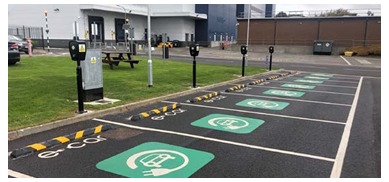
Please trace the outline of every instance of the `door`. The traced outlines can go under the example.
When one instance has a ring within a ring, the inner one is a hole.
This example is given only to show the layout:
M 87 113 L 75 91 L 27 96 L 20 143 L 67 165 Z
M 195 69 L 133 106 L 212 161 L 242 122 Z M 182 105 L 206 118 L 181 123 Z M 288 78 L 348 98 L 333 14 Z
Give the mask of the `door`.
M 185 42 L 186 46 L 189 46 L 189 33 L 186 33 L 185 36 Z
M 125 20 L 123 19 L 115 19 L 115 36 L 116 42 L 125 42 L 125 30 L 123 30 L 123 25 L 125 24 Z
M 92 16 L 88 16 L 88 26 L 90 31 L 89 35 L 89 39 L 92 43 L 95 38 L 96 40 L 96 42 L 104 42 L 105 39 L 104 34 L 104 19 L 101 17 Z

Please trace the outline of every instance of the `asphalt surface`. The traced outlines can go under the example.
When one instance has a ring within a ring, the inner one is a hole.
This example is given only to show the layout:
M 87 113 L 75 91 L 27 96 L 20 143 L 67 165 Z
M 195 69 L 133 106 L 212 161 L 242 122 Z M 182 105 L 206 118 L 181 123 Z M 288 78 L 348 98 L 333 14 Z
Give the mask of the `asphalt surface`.
M 275 63 L 274 67 L 301 71 L 294 75 L 276 80 L 269 80 L 267 84 L 251 86 L 241 91 L 228 92 L 214 100 L 189 103 L 189 99 L 215 91 L 221 91 L 236 85 L 231 84 L 194 94 L 167 100 L 130 111 L 78 123 L 10 141 L 8 145 L 9 151 L 46 140 L 103 124 L 111 124 L 114 129 L 37 152 L 31 155 L 14 159 L 8 157 L 8 167 L 13 173 L 8 177 L 19 177 L 23 174 L 33 177 L 178 177 L 231 177 L 254 178 L 267 177 L 299 177 L 326 178 L 336 174 L 332 171 L 340 161 L 344 161 L 340 168 L 340 177 L 381 177 L 381 139 L 380 126 L 381 118 L 380 69 L 354 66 L 350 68 L 367 70 L 364 73 L 346 69 L 351 66 L 332 66 L 302 67 L 313 65 Z M 162 117 L 149 117 L 135 122 L 127 119 L 133 115 L 168 105 L 181 102 L 182 107 L 174 113 L 157 115 Z M 289 104 L 282 109 L 276 110 L 243 106 L 238 104 L 248 99 L 258 99 L 270 102 L 282 102 Z M 168 149 L 183 153 L 190 158 L 181 157 L 173 152 L 155 152 L 150 156 L 142 155 L 143 159 L 135 163 L 139 168 L 131 168 L 128 161 L 140 151 L 161 150 L 167 143 Z M 306 83 L 296 83 L 296 79 L 304 79 L 314 73 L 325 73 L 334 75 L 320 84 Z M 299 97 L 282 96 L 263 94 L 270 89 L 305 92 Z M 217 116 L 236 117 L 235 120 L 225 120 L 216 122 L 219 128 L 211 127 L 209 118 Z M 237 119 L 245 119 L 250 124 L 241 128 L 235 129 L 220 128 L 220 126 L 233 126 Z M 177 166 L 161 176 L 143 176 L 150 173 L 157 174 L 161 167 Z M 317 86 L 311 89 L 280 87 L 284 84 L 293 84 Z M 197 61 L 209 64 L 226 64 L 223 60 L 210 61 L 200 59 Z M 42 158 L 47 151 L 59 151 L 53 153 L 52 158 Z M 142 165 L 150 171 L 136 172 Z M 241 63 L 229 60 L 228 65 L 240 64 Z M 341 150 L 345 151 L 344 158 L 338 156 Z M 350 135 L 347 137 L 347 126 L 350 126 Z M 238 133 L 244 127 L 252 129 Z M 99 136 L 105 140 L 90 139 Z M 254 80 L 248 80 L 236 84 L 247 83 Z M 348 138 L 348 142 L 344 142 L 344 137 Z M 180 58 L 181 61 L 192 61 L 184 59 Z M 150 148 L 143 149 L 144 145 Z M 180 163 L 183 168 L 177 167 Z M 255 79 L 266 78 L 262 76 Z M 295 66 L 301 66 L 298 70 Z

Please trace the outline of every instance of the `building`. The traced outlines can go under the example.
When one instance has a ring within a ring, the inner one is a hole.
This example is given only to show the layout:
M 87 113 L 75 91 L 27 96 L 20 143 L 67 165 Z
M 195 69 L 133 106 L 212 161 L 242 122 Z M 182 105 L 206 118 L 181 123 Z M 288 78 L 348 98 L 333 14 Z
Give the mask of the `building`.
M 96 37 L 97 41 L 111 43 L 124 42 L 124 31 L 122 27 L 125 21 L 125 17 L 129 19 L 129 23 L 134 27 L 134 39 L 141 42 L 147 38 L 147 23 L 148 5 L 128 5 L 122 4 L 120 5 L 98 4 L 14 4 L 8 4 L 8 18 L 9 26 L 18 25 L 40 27 L 45 27 L 45 16 L 44 11 L 48 11 L 48 22 L 49 28 L 50 46 L 55 47 L 62 47 L 67 46 L 68 41 L 74 37 L 73 23 L 78 21 L 79 31 L 79 36 L 81 40 L 91 40 Z M 205 14 L 195 13 L 195 5 L 187 4 L 153 4 L 151 7 L 151 35 L 161 35 L 166 32 L 171 40 L 178 40 L 181 42 L 190 41 L 190 35 L 195 33 L 195 20 L 208 19 Z M 96 30 L 92 28 L 94 22 Z M 46 39 L 46 32 L 44 37 Z M 151 38 L 157 38 L 157 36 Z
M 196 13 L 206 14 L 208 18 L 203 20 L 196 20 L 196 28 L 195 30 L 196 34 L 195 41 L 202 45 L 207 45 L 211 42 L 228 41 L 232 41 L 236 40 L 236 26 L 237 20 L 235 15 L 236 9 L 236 5 L 232 4 L 196 4 Z
M 46 23 L 44 11 L 47 11 L 50 43 L 50 47 L 67 47 L 68 41 L 74 38 L 74 30 L 73 26 L 74 22 L 78 22 L 78 35 L 81 40 L 86 40 L 90 42 L 94 39 L 98 42 L 109 44 L 124 42 L 126 37 L 122 28 L 126 18 L 129 20 L 129 24 L 134 28 L 134 40 L 138 43 L 146 43 L 147 37 L 147 23 L 148 5 L 124 4 L 20 4 L 8 4 L 8 26 L 42 27 L 42 41 L 37 42 L 40 44 L 47 44 L 44 40 L 48 35 L 44 32 Z M 203 46 L 207 46 L 214 42 L 218 45 L 219 41 L 235 41 L 237 36 L 237 19 L 236 15 L 239 5 L 233 4 L 153 4 L 150 5 L 151 19 L 151 37 L 155 44 L 161 41 L 161 35 L 166 32 L 170 41 L 174 40 L 178 40 L 181 46 L 188 46 L 192 39 Z M 252 5 L 252 16 L 259 17 L 265 16 L 267 5 Z M 25 37 L 25 30 L 23 30 L 23 31 Z M 244 8 L 249 6 L 244 5 Z
M 276 5 L 274 4 L 251 4 L 250 10 L 251 8 L 251 14 L 250 18 L 261 18 L 274 17 L 275 15 L 275 9 Z M 247 20 L 249 13 L 249 4 L 237 4 L 236 13 L 236 17 L 239 18 L 246 18 Z

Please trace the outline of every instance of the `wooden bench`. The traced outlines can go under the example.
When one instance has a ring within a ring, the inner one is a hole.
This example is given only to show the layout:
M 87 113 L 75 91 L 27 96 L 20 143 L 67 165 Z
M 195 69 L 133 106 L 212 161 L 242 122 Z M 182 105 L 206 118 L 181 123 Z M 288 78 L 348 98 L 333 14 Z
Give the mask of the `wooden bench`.
M 131 68 L 134 68 L 134 64 L 138 64 L 140 60 L 133 60 L 131 54 L 132 56 L 132 52 L 128 51 L 122 51 L 117 50 L 113 51 L 102 51 L 102 54 L 105 54 L 105 57 L 104 57 L 102 62 L 104 63 L 108 63 L 110 65 L 110 69 L 114 70 L 113 69 L 113 65 L 114 65 L 118 66 L 120 62 L 123 62 L 130 63 Z M 123 56 L 126 55 L 127 55 L 127 59 Z M 118 55 L 116 56 L 111 56 L 113 55 Z

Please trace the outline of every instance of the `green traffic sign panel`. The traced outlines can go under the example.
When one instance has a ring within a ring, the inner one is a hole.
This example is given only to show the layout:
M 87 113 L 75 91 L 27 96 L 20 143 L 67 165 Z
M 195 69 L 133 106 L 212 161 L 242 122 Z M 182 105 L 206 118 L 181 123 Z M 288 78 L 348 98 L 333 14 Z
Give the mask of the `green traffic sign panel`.
M 185 178 L 189 177 L 216 157 L 210 153 L 182 147 L 156 142 L 147 142 L 130 149 L 100 162 L 95 166 L 99 169 L 108 172 L 127 177 L 136 178 Z
M 283 87 L 294 88 L 303 89 L 313 89 L 317 86 L 307 85 L 293 84 L 284 84 L 280 86 Z
M 245 117 L 240 117 L 231 115 L 219 114 L 211 114 L 207 116 L 195 121 L 191 123 L 191 125 L 201 127 L 218 130 L 235 133 L 244 134 L 250 133 L 265 122 L 265 121 L 258 119 L 249 118 Z
M 280 90 L 274 89 L 270 89 L 264 92 L 263 93 L 263 94 L 272 95 L 280 96 L 293 97 L 300 97 L 304 95 L 305 93 L 306 92 L 292 91 Z
M 319 84 L 323 83 L 323 81 L 313 80 L 306 80 L 302 79 L 298 79 L 293 82 L 309 83 L 314 83 Z
M 319 79 L 324 80 L 328 80 L 331 79 L 327 77 L 323 77 L 311 76 L 306 76 L 303 78 L 312 79 Z
M 313 76 L 317 76 L 328 77 L 332 77 L 335 75 L 329 74 L 322 74 L 314 73 L 316 74 L 310 74 Z
M 256 99 L 247 99 L 235 104 L 238 106 L 249 107 L 256 108 L 272 110 L 282 110 L 290 104 L 286 102 L 279 102 L 266 100 Z

